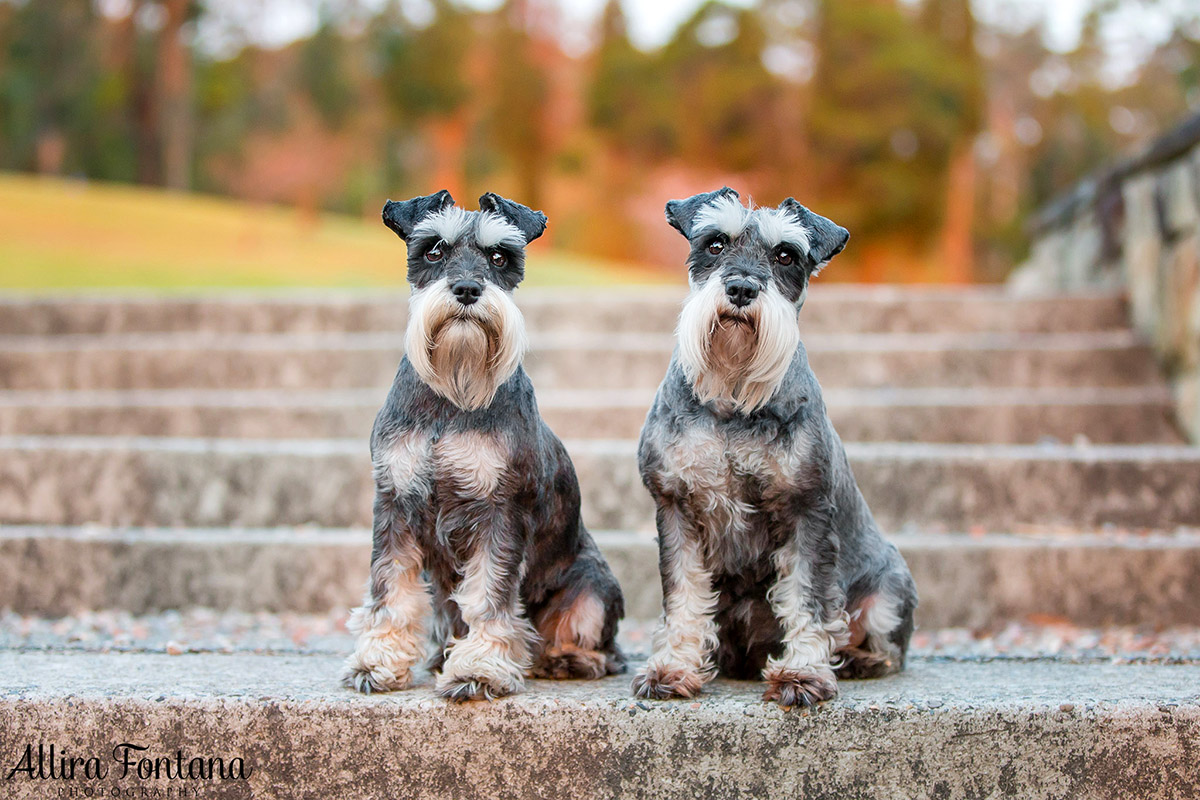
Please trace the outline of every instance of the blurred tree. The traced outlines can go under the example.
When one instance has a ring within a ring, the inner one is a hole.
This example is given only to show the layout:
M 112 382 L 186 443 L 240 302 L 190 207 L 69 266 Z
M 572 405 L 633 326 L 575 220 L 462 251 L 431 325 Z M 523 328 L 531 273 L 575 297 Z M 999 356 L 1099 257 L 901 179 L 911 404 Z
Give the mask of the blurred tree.
M 914 11 L 891 0 L 869 0 L 851 5 L 830 0 L 820 0 L 817 39 L 821 45 L 809 121 L 819 183 L 830 195 L 830 206 L 854 229 L 867 236 L 901 235 L 922 243 L 941 228 L 946 206 L 948 170 L 956 150 L 967 147 L 981 116 L 982 78 L 973 49 L 973 21 L 963 3 L 929 0 Z
M 626 19 L 618 0 L 608 0 L 601 15 L 599 41 L 593 57 L 591 74 L 587 87 L 587 120 L 603 137 L 607 144 L 623 155 L 645 162 L 653 162 L 678 154 L 676 107 L 669 78 L 656 55 L 646 53 L 634 46 L 628 35 Z
M 389 4 L 371 24 L 368 35 L 375 68 L 376 81 L 389 113 L 390 125 L 386 137 L 388 184 L 403 182 L 407 172 L 433 165 L 426 179 L 454 193 L 460 193 L 463 186 L 468 105 L 471 98 L 467 78 L 468 56 L 476 42 L 473 15 L 447 0 L 432 0 L 432 19 L 422 26 L 414 25 L 397 5 Z M 414 157 L 416 138 L 422 134 L 426 135 L 433 150 L 433 159 Z M 409 153 L 408 159 L 396 159 L 399 153 Z
M 530 34 L 532 22 L 524 0 L 510 0 L 497 11 L 497 22 L 490 36 L 490 64 L 487 93 L 482 98 L 486 108 L 487 141 L 507 160 L 515 173 L 517 193 L 523 203 L 535 208 L 542 207 L 542 189 L 546 164 L 550 160 L 546 105 L 549 98 L 549 83 L 546 68 L 555 55 L 546 48 L 557 47 Z
M 247 171 L 247 144 L 255 136 L 283 134 L 293 123 L 288 107 L 289 87 L 271 78 L 284 70 L 278 65 L 281 56 L 253 47 L 246 47 L 233 56 L 224 59 L 198 58 L 196 64 L 195 112 L 198 172 L 197 188 L 208 191 L 231 192 L 234 185 L 228 179 L 230 175 Z
M 1037 133 L 1025 136 L 1032 155 L 1029 169 L 1032 193 L 1029 199 L 1031 206 L 1044 204 L 1116 152 L 1109 117 L 1110 99 L 1099 79 L 1099 69 L 1104 60 L 1103 45 L 1099 37 L 1100 17 L 1094 10 L 1085 21 L 1079 45 L 1070 53 L 1060 56 L 1048 56 L 1033 77 L 1035 89 L 1032 107 L 1033 124 L 1025 123 L 1028 129 Z
M 134 150 L 135 170 L 134 181 L 147 184 L 161 184 L 163 171 L 160 141 L 153 37 L 137 22 L 143 15 L 147 0 L 131 0 L 126 15 L 115 23 L 113 63 L 112 71 L 120 82 Z
M 945 182 L 938 278 L 949 282 L 964 283 L 974 279 L 974 241 L 976 182 L 975 140 L 983 125 L 985 98 L 985 80 L 981 61 L 976 50 L 976 24 L 969 4 L 960 0 L 925 0 L 919 9 L 918 23 L 921 30 L 939 44 L 944 58 L 941 80 L 930 87 L 932 104 L 940 113 L 936 130 L 926 134 L 926 138 L 945 136 L 949 145 L 948 161 L 945 168 Z
M 1015 33 L 994 29 L 985 30 L 988 116 L 985 136 L 981 196 L 986 204 L 979 215 L 977 233 L 988 261 L 984 277 L 997 280 L 1022 258 L 1028 237 L 1023 223 L 1029 214 L 1075 184 L 1081 177 L 1175 123 L 1190 108 L 1200 107 L 1200 93 L 1194 93 L 1197 66 L 1200 62 L 1200 8 L 1158 0 L 1137 0 L 1141 10 L 1149 9 L 1174 25 L 1174 35 L 1152 50 L 1141 65 L 1114 56 L 1110 40 L 1113 25 L 1128 26 L 1129 0 L 1098 0 L 1092 3 L 1073 52 L 1051 52 L 1036 28 Z M 1118 32 L 1126 45 L 1137 32 L 1123 29 Z M 1119 63 L 1129 72 L 1113 72 Z
M 390 3 L 372 25 L 372 46 L 377 64 L 377 76 L 385 98 L 398 124 L 412 125 L 431 116 L 454 114 L 467 101 L 469 94 L 464 72 L 467 51 L 474 39 L 470 15 L 448 0 L 433 0 L 433 18 L 423 27 L 414 26 L 397 6 Z
M 97 95 L 101 80 L 98 19 L 90 0 L 63 0 L 57 3 L 39 2 L 0 6 L 0 163 L 4 168 L 53 172 L 90 173 L 103 162 L 105 138 L 94 136 L 95 127 L 106 129 L 110 120 L 95 118 L 105 109 L 97 107 Z
M 101 179 L 132 180 L 188 188 L 192 172 L 193 104 L 191 94 L 191 49 L 185 28 L 200 10 L 195 0 L 132 0 L 124 17 L 112 21 L 100 16 L 91 0 L 33 0 L 15 5 L 5 4 L 0 38 L 4 70 L 0 71 L 0 141 L 6 167 L 74 172 Z
M 321 21 L 314 35 L 300 45 L 298 72 L 298 82 L 328 128 L 338 130 L 344 126 L 358 101 L 358 90 L 348 70 L 348 43 L 339 32 L 327 6 L 323 6 Z
M 736 9 L 715 0 L 708 0 L 684 26 L 662 52 L 660 67 L 668 76 L 681 158 L 690 163 L 708 165 L 718 170 L 745 171 L 759 167 L 769 160 L 773 149 L 768 116 L 778 94 L 778 80 L 765 69 L 761 60 L 766 40 L 759 15 L 755 10 Z
M 705 1 L 662 47 L 647 52 L 633 45 L 619 0 L 604 4 L 594 47 L 579 57 L 565 44 L 558 0 L 509 0 L 491 12 L 459 0 L 323 0 L 318 28 L 307 38 L 279 48 L 255 43 L 256 21 L 270 6 L 199 0 L 0 0 L 0 167 L 194 188 L 268 201 L 373 211 L 381 193 L 488 187 L 510 192 L 558 217 L 561 245 L 652 261 L 678 245 L 658 220 L 662 195 L 728 179 L 762 202 L 792 193 L 852 228 L 856 240 L 838 275 L 962 280 L 972 275 L 998 278 L 1020 254 L 1027 214 L 1097 166 L 1167 127 L 1200 102 L 1200 4 L 1166 0 L 1087 0 L 1091 12 L 1077 49 L 1052 53 L 1037 26 L 1025 32 L 976 22 L 965 0 L 767 0 L 734 6 Z M 1175 28 L 1171 38 L 1133 41 L 1119 26 L 1147 7 Z M 854 259 L 871 262 L 872 253 L 904 252 L 902 267 L 855 273 Z M 1114 36 L 1147 59 L 1116 71 Z M 212 36 L 223 14 L 242 35 Z
M 162 138 L 163 180 L 165 187 L 176 189 L 190 189 L 192 173 L 193 117 L 192 92 L 192 55 L 190 43 L 185 40 L 184 26 L 200 13 L 199 4 L 194 0 L 160 0 L 163 22 L 159 35 L 157 61 L 159 130 Z

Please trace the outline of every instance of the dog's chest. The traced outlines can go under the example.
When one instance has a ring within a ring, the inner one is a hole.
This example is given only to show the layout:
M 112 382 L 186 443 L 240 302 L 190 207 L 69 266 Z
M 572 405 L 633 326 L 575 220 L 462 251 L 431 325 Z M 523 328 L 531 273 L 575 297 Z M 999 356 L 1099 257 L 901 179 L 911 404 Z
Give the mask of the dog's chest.
M 727 516 L 729 525 L 737 527 L 759 510 L 760 505 L 797 489 L 804 481 L 809 465 L 810 448 L 807 439 L 798 435 L 769 438 L 753 430 L 727 430 L 715 425 L 692 427 L 662 447 L 662 470 L 668 482 L 676 483 L 698 512 L 707 512 L 705 516 Z
M 461 431 L 434 437 L 419 431 L 400 432 L 375 455 L 376 470 L 387 476 L 399 494 L 427 497 L 438 491 L 448 491 L 464 497 L 486 497 L 495 494 L 509 466 L 509 449 L 503 436 L 475 431 Z

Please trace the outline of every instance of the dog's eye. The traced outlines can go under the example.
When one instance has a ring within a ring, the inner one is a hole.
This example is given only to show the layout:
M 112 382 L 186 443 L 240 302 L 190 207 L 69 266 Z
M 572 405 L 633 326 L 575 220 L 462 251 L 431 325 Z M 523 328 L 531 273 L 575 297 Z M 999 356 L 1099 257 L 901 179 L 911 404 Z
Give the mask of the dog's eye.
M 724 240 L 719 237 L 709 243 L 706 250 L 712 255 L 718 255 L 724 250 L 725 244 Z
M 426 260 L 432 263 L 436 263 L 442 259 L 444 255 L 443 247 L 443 243 L 439 240 L 425 255 Z
M 490 255 L 490 262 L 493 267 L 497 268 L 501 268 L 505 266 L 507 262 L 507 258 L 505 254 L 499 251 L 493 251 Z
M 793 254 L 788 250 L 784 248 L 781 248 L 776 251 L 775 258 L 776 262 L 782 266 L 790 266 L 794 261 Z

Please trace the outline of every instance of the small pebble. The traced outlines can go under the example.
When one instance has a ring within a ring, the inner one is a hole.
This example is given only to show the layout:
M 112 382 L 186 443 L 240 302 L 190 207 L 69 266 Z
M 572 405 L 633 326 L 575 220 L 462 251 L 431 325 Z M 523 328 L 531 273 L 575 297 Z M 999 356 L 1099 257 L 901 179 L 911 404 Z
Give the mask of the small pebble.
M 1074 709 L 1074 704 L 1068 703 L 1064 703 L 1059 706 L 1059 711 L 1066 713 L 1071 713 Z
M 185 650 L 183 645 L 176 641 L 172 640 L 167 643 L 165 648 L 168 655 L 172 655 L 174 656 L 183 654 Z

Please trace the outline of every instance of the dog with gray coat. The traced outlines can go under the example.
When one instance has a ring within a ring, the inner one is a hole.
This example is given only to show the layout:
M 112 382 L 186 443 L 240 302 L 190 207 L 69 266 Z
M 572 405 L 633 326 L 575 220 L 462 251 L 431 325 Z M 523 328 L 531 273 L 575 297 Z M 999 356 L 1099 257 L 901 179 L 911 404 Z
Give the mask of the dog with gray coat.
M 831 423 L 800 338 L 799 315 L 811 278 L 847 244 L 849 232 L 789 198 L 776 208 L 747 208 L 730 188 L 666 203 L 667 221 L 689 240 L 689 295 L 679 316 L 677 346 L 642 430 L 638 452 L 641 476 L 655 503 L 664 609 L 649 661 L 632 683 L 636 695 L 646 698 L 692 697 L 717 674 L 766 681 L 764 699 L 786 706 L 811 705 L 835 697 L 838 678 L 878 677 L 903 669 L 918 598 L 910 572 L 899 551 L 882 536 L 855 481 L 842 444 Z
M 382 220 L 407 243 L 411 295 L 405 354 L 371 436 L 371 452 L 376 489 L 370 576 L 362 606 L 352 611 L 348 626 L 358 639 L 344 673 L 344 684 L 363 693 L 405 689 L 427 652 L 423 630 L 432 595 L 431 655 L 427 666 L 436 673 L 436 691 L 452 700 L 490 699 L 522 690 L 526 675 L 557 678 L 596 678 L 624 670 L 624 660 L 615 643 L 616 626 L 623 613 L 623 597 L 613 574 L 582 522 L 576 473 L 563 445 L 540 417 L 531 382 L 521 364 L 527 347 L 523 319 L 511 296 L 524 274 L 525 247 L 545 231 L 546 215 L 491 193 L 481 196 L 479 212 L 458 208 L 447 191 L 402 202 L 387 201 Z

